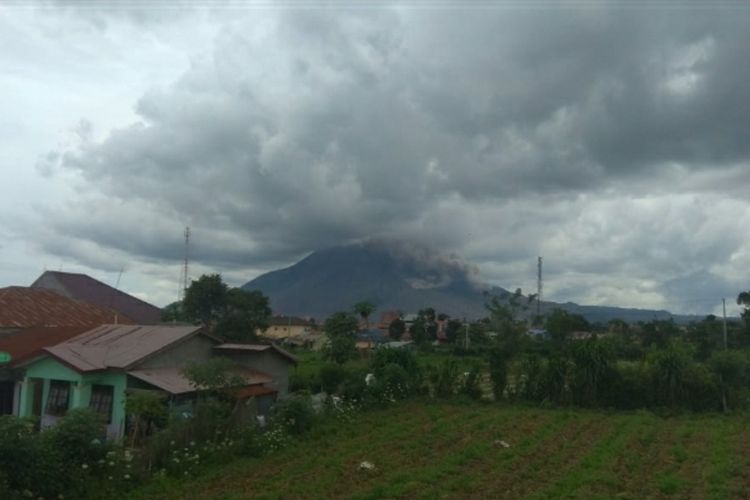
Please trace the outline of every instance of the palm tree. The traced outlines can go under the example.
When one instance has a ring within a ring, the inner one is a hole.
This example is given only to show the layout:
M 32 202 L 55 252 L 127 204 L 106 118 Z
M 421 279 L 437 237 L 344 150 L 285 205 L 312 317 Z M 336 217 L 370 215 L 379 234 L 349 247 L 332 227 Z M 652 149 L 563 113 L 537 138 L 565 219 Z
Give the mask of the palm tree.
M 375 309 L 375 305 L 368 301 L 360 301 L 354 305 L 353 310 L 357 314 L 365 321 L 366 325 L 366 329 L 369 330 L 369 316 L 373 313 Z

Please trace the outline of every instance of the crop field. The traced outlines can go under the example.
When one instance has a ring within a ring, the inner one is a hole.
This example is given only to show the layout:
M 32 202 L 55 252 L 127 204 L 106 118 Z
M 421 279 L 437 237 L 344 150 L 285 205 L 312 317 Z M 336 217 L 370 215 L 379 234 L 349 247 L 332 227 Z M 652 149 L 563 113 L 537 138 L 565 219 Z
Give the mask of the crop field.
M 294 445 L 266 458 L 241 460 L 208 470 L 196 479 L 153 484 L 135 493 L 138 498 L 472 498 L 750 498 L 750 416 L 696 415 L 662 418 L 649 413 L 615 413 L 575 410 L 547 410 L 479 404 L 409 402 L 358 416 L 355 422 L 343 424 L 328 423 Z M 373 463 L 374 470 L 361 470 L 362 461 Z

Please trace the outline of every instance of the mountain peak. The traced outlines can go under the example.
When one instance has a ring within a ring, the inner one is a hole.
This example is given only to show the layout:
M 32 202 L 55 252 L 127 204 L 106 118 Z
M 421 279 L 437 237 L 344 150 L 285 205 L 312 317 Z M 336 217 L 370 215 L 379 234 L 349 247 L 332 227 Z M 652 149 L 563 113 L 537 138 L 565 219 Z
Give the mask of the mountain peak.
M 427 247 L 394 240 L 368 240 L 329 248 L 314 252 L 290 267 L 262 275 L 244 285 L 245 289 L 258 289 L 269 295 L 274 312 L 286 314 L 302 314 L 322 318 L 340 310 L 349 310 L 357 301 L 370 300 L 380 310 L 398 309 L 409 313 L 425 307 L 431 307 L 449 314 L 476 317 L 484 314 L 482 291 L 487 288 L 478 281 L 478 269 L 468 265 L 455 256 L 442 254 Z

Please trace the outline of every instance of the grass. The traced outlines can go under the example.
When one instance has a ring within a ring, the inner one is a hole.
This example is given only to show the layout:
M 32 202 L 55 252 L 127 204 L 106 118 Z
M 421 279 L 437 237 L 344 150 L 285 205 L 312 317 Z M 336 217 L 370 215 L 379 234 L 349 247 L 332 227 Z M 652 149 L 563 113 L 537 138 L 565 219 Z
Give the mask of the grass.
M 472 403 L 406 402 L 387 409 L 362 414 L 356 422 L 344 425 L 330 422 L 290 448 L 263 459 L 245 459 L 207 470 L 201 476 L 187 480 L 156 480 L 133 493 L 132 498 L 227 498 L 455 498 L 744 498 L 750 473 L 749 437 L 750 419 L 746 416 L 685 416 L 662 418 L 646 412 L 618 413 L 577 410 L 551 410 Z M 360 471 L 358 465 L 365 460 L 375 464 L 375 471 Z

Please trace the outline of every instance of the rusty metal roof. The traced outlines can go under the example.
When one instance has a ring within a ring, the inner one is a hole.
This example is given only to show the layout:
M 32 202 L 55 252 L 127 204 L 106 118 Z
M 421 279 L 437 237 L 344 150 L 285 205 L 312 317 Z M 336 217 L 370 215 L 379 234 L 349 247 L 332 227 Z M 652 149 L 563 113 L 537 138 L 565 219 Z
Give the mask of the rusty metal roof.
M 53 271 L 45 271 L 30 287 L 51 289 L 65 296 L 88 303 L 115 310 L 127 316 L 140 324 L 155 324 L 161 322 L 161 310 L 155 306 L 84 274 Z
M 15 365 L 42 354 L 44 348 L 52 346 L 70 339 L 82 333 L 90 328 L 89 326 L 65 326 L 63 327 L 37 327 L 27 328 L 6 336 L 0 337 L 0 351 L 8 352 L 12 356 L 11 365 Z
M 247 344 L 225 343 L 220 345 L 214 346 L 214 349 L 222 350 L 235 351 L 263 352 L 268 350 L 272 350 L 296 364 L 298 360 L 295 356 L 274 344 Z
M 182 374 L 182 368 L 178 367 L 161 367 L 159 368 L 128 371 L 127 374 L 172 394 L 182 394 L 196 391 L 196 387 Z M 265 373 L 241 367 L 238 367 L 232 371 L 244 379 L 247 386 L 252 386 L 272 382 L 272 377 Z
M 86 326 L 91 327 L 108 323 L 117 323 L 132 324 L 133 320 L 127 316 L 113 310 L 68 298 L 49 290 L 36 288 L 12 286 L 0 289 L 0 328 L 15 328 L 65 326 Z
M 201 331 L 200 326 L 146 325 L 103 325 L 55 346 L 45 348 L 46 352 L 75 369 L 82 372 L 109 369 L 107 368 L 126 369 L 160 351 Z

